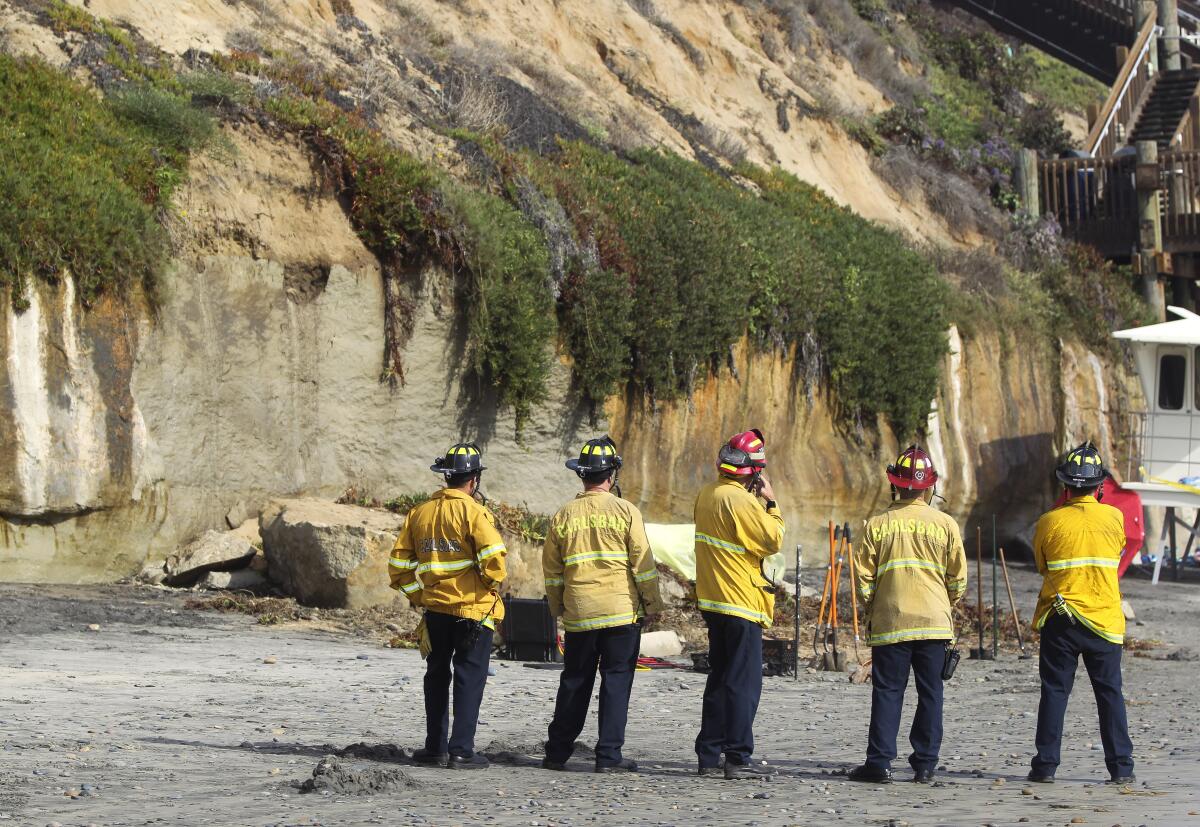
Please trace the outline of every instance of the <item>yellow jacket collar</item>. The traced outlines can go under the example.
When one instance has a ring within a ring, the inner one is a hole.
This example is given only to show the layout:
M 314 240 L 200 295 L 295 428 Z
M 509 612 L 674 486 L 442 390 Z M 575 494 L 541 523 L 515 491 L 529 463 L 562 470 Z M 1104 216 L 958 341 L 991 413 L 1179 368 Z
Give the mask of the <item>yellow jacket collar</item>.
M 1083 495 L 1076 497 L 1066 499 L 1066 504 L 1093 503 L 1097 503 L 1099 502 L 1094 495 Z
M 889 505 L 889 509 L 893 509 L 914 506 L 929 507 L 929 503 L 925 501 L 923 497 L 919 497 L 914 499 L 905 501 L 898 499 L 894 501 Z
M 612 493 L 609 491 L 594 490 L 588 491 L 584 490 L 576 494 L 576 499 L 587 497 L 606 495 Z
M 431 497 L 453 498 L 475 500 L 472 496 L 456 488 L 443 488 L 433 493 Z

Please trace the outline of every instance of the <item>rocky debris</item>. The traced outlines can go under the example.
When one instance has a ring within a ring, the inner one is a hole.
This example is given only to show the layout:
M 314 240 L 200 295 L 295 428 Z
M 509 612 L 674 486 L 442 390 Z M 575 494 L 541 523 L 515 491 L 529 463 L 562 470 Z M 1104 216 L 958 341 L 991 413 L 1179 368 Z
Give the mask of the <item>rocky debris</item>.
M 249 542 L 230 533 L 209 530 L 175 554 L 168 557 L 164 567 L 166 575 L 163 582 L 171 586 L 190 586 L 210 571 L 229 571 L 241 568 L 248 564 L 255 554 L 255 549 Z
M 1125 619 L 1129 621 L 1136 620 L 1136 616 L 1133 608 L 1129 601 L 1123 599 L 1121 602 L 1121 608 Z
M 319 792 L 323 794 L 358 795 L 375 794 L 400 789 L 410 789 L 418 785 L 400 769 L 375 767 L 362 770 L 355 770 L 332 755 L 319 760 L 310 778 L 293 784 L 302 793 Z
M 264 574 L 251 568 L 245 568 L 234 571 L 216 571 L 208 573 L 199 584 L 201 588 L 211 590 L 243 590 L 257 593 L 266 591 L 270 585 Z
M 247 505 L 244 500 L 238 500 L 225 515 L 225 521 L 228 528 L 235 530 L 249 522 L 256 522 L 258 515 L 256 511 L 252 511 Z
M 672 630 L 647 632 L 641 634 L 640 653 L 642 657 L 671 657 L 681 654 L 683 650 L 683 644 L 678 634 Z
M 244 539 L 252 545 L 261 548 L 262 540 L 259 527 L 259 521 L 258 517 L 252 517 L 232 528 L 229 534 Z
M 316 499 L 272 499 L 260 517 L 260 530 L 270 578 L 301 603 L 326 608 L 361 608 L 392 603 L 396 595 L 389 585 L 388 558 L 404 518 L 390 513 Z
M 662 572 L 665 566 L 660 566 L 659 588 L 661 597 L 668 607 L 678 607 L 687 603 L 689 590 L 687 584 L 677 576 L 664 576 Z
M 165 561 L 146 562 L 134 579 L 138 583 L 150 585 L 162 585 L 167 575 L 165 569 Z
M 1193 662 L 1200 661 L 1200 654 L 1186 647 L 1182 647 L 1164 656 L 1162 660 L 1177 662 Z

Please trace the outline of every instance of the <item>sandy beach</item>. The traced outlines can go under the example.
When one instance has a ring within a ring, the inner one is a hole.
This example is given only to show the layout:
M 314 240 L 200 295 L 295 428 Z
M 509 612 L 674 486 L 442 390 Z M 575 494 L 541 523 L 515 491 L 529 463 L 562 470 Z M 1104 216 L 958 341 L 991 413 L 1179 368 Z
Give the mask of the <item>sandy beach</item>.
M 180 593 L 137 587 L 0 586 L 0 622 L 6 630 L 0 652 L 0 821 L 25 825 L 499 825 L 814 825 L 818 824 L 919 825 L 1200 825 L 1200 734 L 1196 709 L 1197 663 L 1188 659 L 1200 616 L 1200 585 L 1127 578 L 1122 587 L 1139 614 L 1130 636 L 1161 643 L 1139 658 L 1126 654 L 1124 674 L 1139 782 L 1129 788 L 1106 786 L 1093 700 L 1082 668 L 1072 697 L 1058 784 L 1034 787 L 1025 782 L 1038 700 L 1036 662 L 1004 653 L 997 662 L 966 661 L 947 688 L 944 771 L 933 787 L 902 783 L 881 787 L 851 784 L 843 775 L 862 759 L 871 687 L 850 684 L 844 675 L 811 672 L 766 680 L 757 722 L 757 755 L 781 770 L 772 782 L 732 782 L 695 776 L 692 742 L 697 729 L 704 676 L 679 669 L 639 672 L 632 701 L 626 755 L 639 761 L 644 771 L 630 776 L 595 776 L 587 752 L 576 755 L 567 774 L 544 772 L 537 764 L 557 684 L 558 672 L 499 661 L 485 696 L 477 745 L 495 761 L 485 773 L 461 773 L 411 766 L 401 755 L 422 743 L 421 661 L 415 651 L 384 649 L 376 641 L 296 626 L 264 626 L 247 617 L 189 610 Z M 362 744 L 339 759 L 344 791 L 301 792 L 294 784 L 309 779 L 324 756 Z M 1038 580 L 1030 570 L 1017 570 L 1014 579 L 1022 609 L 1028 611 Z M 916 698 L 909 694 L 896 777 L 908 781 L 905 736 Z M 595 737 L 595 712 L 581 741 Z

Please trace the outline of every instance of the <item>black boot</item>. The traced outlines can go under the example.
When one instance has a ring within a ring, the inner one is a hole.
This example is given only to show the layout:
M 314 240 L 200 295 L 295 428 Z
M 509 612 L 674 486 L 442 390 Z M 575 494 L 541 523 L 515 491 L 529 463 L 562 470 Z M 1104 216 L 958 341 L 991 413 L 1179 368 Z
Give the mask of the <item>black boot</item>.
M 442 767 L 446 767 L 450 756 L 446 753 L 437 753 L 424 748 L 414 751 L 412 755 L 412 760 L 416 763 L 426 765 L 436 765 Z
M 848 779 L 855 782 L 885 784 L 892 783 L 891 772 L 889 769 L 874 767 L 864 764 L 851 771 L 848 775 Z
M 611 773 L 634 772 L 638 772 L 638 766 L 636 762 L 630 759 L 621 759 L 618 763 L 607 765 L 595 764 L 595 773 Z

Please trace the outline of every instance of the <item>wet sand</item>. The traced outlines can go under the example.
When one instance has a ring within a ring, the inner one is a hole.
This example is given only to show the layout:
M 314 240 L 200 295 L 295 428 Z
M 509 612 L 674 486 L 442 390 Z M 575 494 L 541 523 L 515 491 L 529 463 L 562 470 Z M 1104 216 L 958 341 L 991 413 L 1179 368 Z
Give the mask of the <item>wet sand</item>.
M 851 685 L 843 675 L 803 672 L 799 678 L 767 678 L 757 723 L 757 755 L 782 771 L 772 782 L 732 782 L 695 776 L 693 745 L 704 676 L 675 669 L 639 673 L 634 687 L 626 754 L 642 763 L 643 772 L 630 776 L 596 776 L 586 755 L 572 759 L 572 773 L 549 773 L 536 766 L 559 674 L 500 662 L 486 692 L 477 745 L 504 762 L 478 774 L 409 766 L 389 744 L 410 751 L 423 742 L 422 663 L 415 651 L 382 649 L 376 642 L 296 627 L 260 626 L 252 618 L 186 611 L 178 594 L 136 587 L 87 588 L 0 586 L 0 823 L 82 825 L 538 825 L 962 825 L 1003 824 L 1200 825 L 1200 663 L 1156 659 L 1193 644 L 1200 629 L 1200 585 L 1126 579 L 1122 584 L 1143 625 L 1130 626 L 1133 637 L 1163 641 L 1147 658 L 1126 656 L 1124 674 L 1139 782 L 1125 790 L 1106 785 L 1093 699 L 1082 668 L 1071 701 L 1058 784 L 1038 787 L 1024 782 L 1032 745 L 1038 695 L 1036 661 L 1003 654 L 998 662 L 964 662 L 947 688 L 946 731 L 939 784 L 864 786 L 846 782 L 844 772 L 862 760 L 871 687 Z M 323 756 L 357 742 L 368 746 L 339 760 L 351 783 L 304 795 L 292 784 L 310 777 Z M 1038 580 L 1031 572 L 1016 571 L 1021 610 L 1028 611 Z M 896 776 L 908 781 L 906 731 L 916 701 L 909 692 Z M 376 791 L 354 794 L 356 771 L 370 771 Z M 581 740 L 595 738 L 594 711 Z

